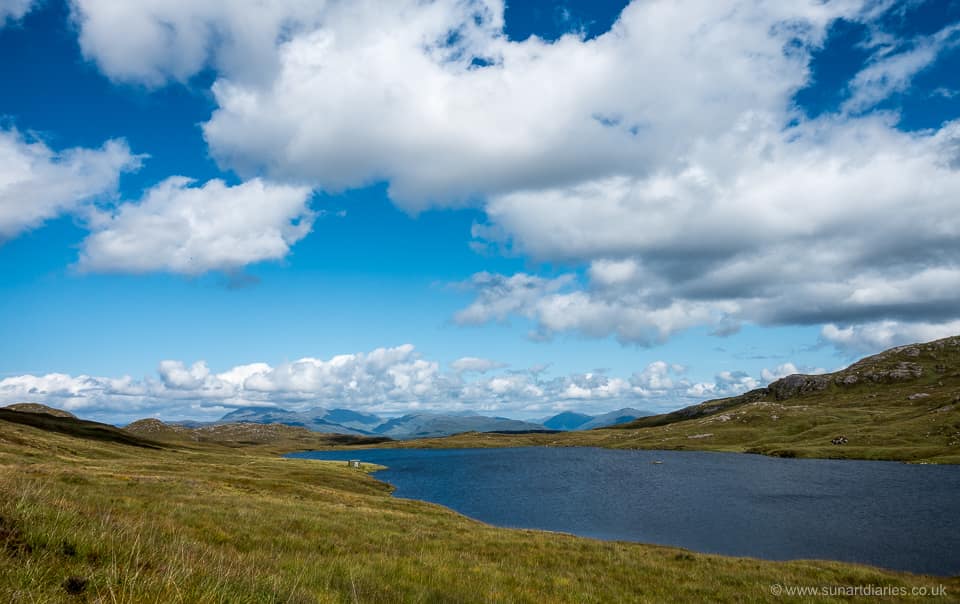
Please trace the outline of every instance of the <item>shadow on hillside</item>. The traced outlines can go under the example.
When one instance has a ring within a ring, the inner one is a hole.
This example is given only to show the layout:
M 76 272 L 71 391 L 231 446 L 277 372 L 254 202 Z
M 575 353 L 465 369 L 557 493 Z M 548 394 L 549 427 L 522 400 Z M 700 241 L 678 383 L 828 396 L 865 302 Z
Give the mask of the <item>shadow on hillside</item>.
M 152 449 L 162 449 L 160 445 L 151 441 L 137 437 L 112 426 L 91 421 L 62 417 L 56 417 L 49 414 L 14 411 L 0 408 L 0 420 L 76 437 Z

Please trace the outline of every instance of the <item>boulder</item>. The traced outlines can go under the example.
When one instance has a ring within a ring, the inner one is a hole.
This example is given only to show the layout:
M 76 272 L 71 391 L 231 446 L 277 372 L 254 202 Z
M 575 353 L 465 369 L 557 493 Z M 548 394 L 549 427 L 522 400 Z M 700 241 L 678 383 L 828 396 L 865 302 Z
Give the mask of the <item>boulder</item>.
M 782 400 L 792 398 L 806 394 L 821 391 L 825 389 L 829 386 L 830 382 L 827 377 L 816 375 L 807 375 L 795 374 L 783 378 L 772 383 L 767 387 L 777 400 Z

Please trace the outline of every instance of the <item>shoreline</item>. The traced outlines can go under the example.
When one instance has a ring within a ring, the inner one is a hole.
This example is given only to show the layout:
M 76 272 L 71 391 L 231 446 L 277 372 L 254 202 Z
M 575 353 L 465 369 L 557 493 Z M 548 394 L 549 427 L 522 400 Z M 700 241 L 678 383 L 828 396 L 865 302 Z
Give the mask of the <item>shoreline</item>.
M 544 447 L 592 447 L 616 450 L 672 451 L 698 451 L 755 455 L 778 458 L 877 461 L 897 462 L 912 465 L 960 465 L 960 452 L 930 456 L 908 456 L 909 447 L 898 448 L 890 447 L 884 449 L 848 447 L 830 450 L 839 454 L 823 454 L 823 448 L 794 447 L 789 449 L 773 447 L 766 449 L 733 445 L 707 446 L 685 446 L 669 447 L 631 443 L 628 447 L 614 440 L 619 434 L 598 436 L 575 432 L 543 434 L 516 434 L 467 432 L 443 437 L 428 437 L 371 444 L 353 445 L 337 445 L 318 450 L 420 449 L 499 448 Z M 557 434 L 570 435 L 559 438 L 575 442 L 561 442 L 557 440 Z M 299 449 L 296 451 L 306 451 L 311 449 Z
M 415 496 L 399 496 L 395 493 L 401 486 L 377 476 L 377 473 L 391 468 L 383 460 L 367 461 L 360 459 L 362 471 L 387 488 L 393 498 L 434 505 L 474 521 L 496 529 L 540 532 L 573 536 L 577 538 L 612 543 L 626 543 L 651 547 L 671 548 L 700 555 L 721 556 L 728 559 L 744 559 L 775 563 L 807 562 L 814 561 L 861 566 L 885 572 L 908 573 L 917 576 L 933 576 L 945 579 L 960 576 L 960 571 L 947 571 L 942 574 L 926 571 L 860 561 L 826 557 L 815 557 L 799 555 L 795 557 L 764 557 L 748 553 L 742 554 L 710 549 L 699 549 L 694 546 L 665 542 L 658 542 L 625 536 L 611 537 L 600 537 L 579 532 L 574 528 L 546 528 L 507 521 L 498 522 L 473 516 L 455 506 L 435 500 L 425 493 Z M 347 459 L 318 458 L 294 454 L 325 453 L 344 454 L 350 450 L 342 448 L 319 449 L 284 452 L 286 458 L 321 462 L 326 464 L 343 465 L 348 463 Z M 660 450 L 618 449 L 622 451 L 634 451 L 648 453 L 660 452 L 674 454 L 732 454 L 736 451 L 682 450 Z M 905 462 L 895 460 L 802 458 L 808 462 L 841 461 L 866 462 L 901 465 Z M 670 460 L 644 460 L 639 463 L 663 464 L 667 468 L 671 467 Z M 388 451 L 397 447 L 365 447 L 356 452 L 379 450 Z M 529 445 L 514 449 L 554 448 L 546 445 Z M 598 447 L 568 447 L 573 448 L 591 448 L 599 451 L 616 450 Z M 417 451 L 441 450 L 436 448 L 408 448 Z M 481 451 L 492 447 L 476 448 L 466 450 Z M 946 466 L 955 464 L 939 464 Z

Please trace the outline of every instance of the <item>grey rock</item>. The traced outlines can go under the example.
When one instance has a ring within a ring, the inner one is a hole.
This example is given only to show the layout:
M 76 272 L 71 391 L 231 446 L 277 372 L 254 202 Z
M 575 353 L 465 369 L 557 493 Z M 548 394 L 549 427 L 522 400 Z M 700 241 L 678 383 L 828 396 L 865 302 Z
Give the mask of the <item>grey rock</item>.
M 859 381 L 859 376 L 855 374 L 850 374 L 846 375 L 838 375 L 835 379 L 835 384 L 843 386 L 851 386 L 857 384 Z
M 796 374 L 785 377 L 770 384 L 768 388 L 777 400 L 783 400 L 799 396 L 810 393 L 822 391 L 829 386 L 830 381 L 827 377 L 821 376 Z

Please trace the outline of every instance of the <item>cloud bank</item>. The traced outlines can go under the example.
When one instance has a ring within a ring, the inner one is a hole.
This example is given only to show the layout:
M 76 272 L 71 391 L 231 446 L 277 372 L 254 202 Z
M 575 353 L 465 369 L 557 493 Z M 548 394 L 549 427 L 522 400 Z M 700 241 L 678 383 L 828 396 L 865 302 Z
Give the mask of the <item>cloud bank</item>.
M 146 416 L 159 416 L 166 419 L 216 419 L 232 408 L 255 405 L 295 409 L 315 406 L 336 407 L 390 414 L 413 412 L 473 410 L 477 412 L 520 417 L 538 417 L 568 409 L 601 412 L 628 405 L 663 411 L 712 397 L 733 395 L 761 386 L 760 381 L 742 372 L 723 372 L 710 382 L 693 382 L 686 377 L 684 367 L 657 361 L 625 378 L 597 372 L 550 377 L 537 370 L 510 370 L 495 361 L 473 357 L 458 359 L 445 369 L 438 362 L 423 358 L 410 344 L 363 353 L 337 355 L 328 359 L 306 358 L 273 366 L 263 363 L 240 365 L 216 374 L 202 360 L 192 364 L 171 360 L 160 362 L 157 376 L 140 379 L 58 374 L 13 376 L 0 380 L 0 404 L 24 401 L 41 402 L 91 417 L 113 421 L 128 421 Z

